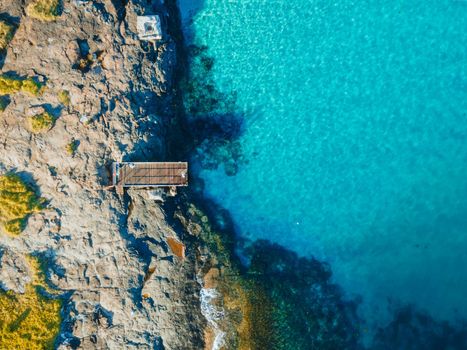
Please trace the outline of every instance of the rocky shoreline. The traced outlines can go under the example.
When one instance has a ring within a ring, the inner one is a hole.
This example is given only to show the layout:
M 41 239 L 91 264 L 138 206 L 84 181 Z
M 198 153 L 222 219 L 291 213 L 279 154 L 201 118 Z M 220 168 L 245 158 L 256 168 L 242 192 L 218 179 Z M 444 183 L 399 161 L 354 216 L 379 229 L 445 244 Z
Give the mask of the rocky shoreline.
M 28 269 L 24 268 L 27 255 L 37 256 L 48 263 L 45 270 L 47 282 L 63 297 L 62 325 L 54 346 L 60 348 L 106 349 L 127 348 L 150 349 L 198 349 L 204 347 L 203 330 L 208 323 L 201 313 L 196 240 L 187 239 L 168 224 L 162 207 L 151 199 L 147 191 L 128 191 L 123 197 L 108 189 L 109 165 L 113 160 L 166 160 L 175 101 L 173 92 L 177 59 L 175 41 L 168 34 L 155 48 L 138 40 L 136 33 L 136 16 L 148 13 L 158 13 L 170 24 L 168 8 L 157 1 L 64 1 L 60 16 L 55 21 L 45 22 L 26 16 L 24 2 L 1 1 L 0 14 L 7 16 L 16 27 L 14 36 L 4 52 L 0 65 L 3 74 L 10 76 L 32 77 L 45 86 L 44 92 L 36 97 L 18 93 L 9 95 L 9 104 L 1 115 L 2 129 L 0 151 L 1 174 L 14 172 L 36 189 L 47 201 L 46 209 L 30 216 L 26 228 L 19 236 L 0 235 L 2 288 L 20 293 L 30 278 Z M 32 133 L 27 124 L 27 116 L 38 111 L 54 115 L 54 125 L 45 133 Z M 186 258 L 173 252 L 169 244 L 170 239 L 186 244 Z M 69 99 L 68 103 L 59 97 L 67 92 Z
M 250 253 L 257 263 L 246 268 L 234 253 L 237 241 L 228 213 L 202 198 L 202 183 L 193 175 L 190 189 L 161 205 L 155 202 L 150 192 L 131 190 L 120 196 L 108 188 L 109 166 L 112 161 L 187 160 L 194 155 L 207 168 L 223 162 L 228 173 L 234 174 L 242 158 L 236 141 L 242 130 L 241 117 L 229 114 L 232 99 L 214 90 L 208 78 L 212 62 L 203 48 L 185 47 L 177 1 L 169 0 L 162 4 L 156 1 L 65 1 L 60 17 L 51 22 L 41 22 L 25 15 L 25 5 L 12 0 L 0 5 L 0 14 L 7 14 L 17 29 L 3 57 L 2 72 L 13 76 L 32 77 L 45 86 L 44 93 L 32 97 L 21 93 L 11 95 L 9 104 L 2 115 L 4 132 L 0 150 L 1 173 L 16 172 L 48 201 L 46 209 L 30 216 L 26 229 L 18 236 L 1 235 L 0 273 L 5 279 L 2 288 L 21 293 L 31 277 L 25 261 L 29 254 L 47 261 L 46 280 L 63 298 L 62 325 L 54 345 L 60 349 L 110 349 L 127 348 L 150 349 L 286 349 L 333 334 L 331 346 L 350 346 L 355 344 L 355 329 L 346 324 L 353 316 L 352 307 L 341 301 L 341 293 L 329 281 L 330 273 L 327 267 L 314 260 L 302 259 L 265 242 L 254 245 Z M 155 48 L 138 40 L 135 27 L 136 15 L 157 13 L 164 17 L 166 35 Z M 27 115 L 38 112 L 51 114 L 55 123 L 45 133 L 32 133 L 27 124 Z M 298 301 L 291 298 L 291 289 L 309 299 L 311 313 L 304 315 L 308 322 L 294 316 Z M 285 288 L 275 266 L 293 271 L 294 277 Z M 323 301 L 330 314 L 320 315 L 320 306 Z M 277 295 L 292 300 L 286 308 Z M 297 334 L 291 339 L 281 339 L 284 334 Z M 192 63 L 200 67 L 193 76 Z M 310 286 L 319 292 L 307 295 Z
M 242 116 L 234 113 L 235 94 L 225 95 L 217 90 L 209 74 L 214 62 L 206 47 L 186 46 L 176 0 L 65 0 L 2 0 L 0 7 L 0 34 L 0 181 L 5 174 L 16 174 L 24 183 L 29 195 L 34 191 L 41 205 L 26 209 L 26 226 L 14 216 L 12 226 L 19 234 L 0 233 L 0 315 L 21 311 L 9 325 L 0 316 L 0 330 L 11 332 L 7 337 L 0 333 L 0 349 L 9 348 L 7 341 L 17 341 L 11 348 L 46 348 L 51 343 L 58 349 L 298 349 L 351 349 L 364 349 L 359 340 L 366 324 L 357 316 L 358 301 L 345 299 L 341 290 L 332 282 L 330 265 L 311 258 L 305 258 L 267 241 L 239 242 L 228 212 L 203 197 L 203 183 L 192 171 L 189 188 L 161 204 L 150 190 L 128 190 L 121 196 L 109 187 L 111 161 L 178 161 L 195 160 L 201 168 L 223 165 L 228 174 L 233 175 L 244 161 L 238 139 L 242 132 Z M 392 323 L 378 331 L 372 349 L 393 349 L 405 347 L 429 349 L 448 338 L 455 349 L 465 348 L 467 333 L 465 328 L 437 322 L 407 305 L 397 313 Z M 137 39 L 136 16 L 155 13 L 163 19 L 164 37 L 155 47 Z M 34 316 L 54 335 L 43 344 L 33 343 L 30 329 L 23 329 L 22 339 L 14 339 L 14 332 L 37 321 Z M 28 6 L 38 1 L 63 4 L 44 17 L 35 18 Z M 235 252 L 240 244 L 249 264 L 244 264 Z M 0 207 L 0 226 L 6 223 Z M 51 320 L 44 322 L 43 309 Z M 0 187 L 0 205 L 5 196 Z

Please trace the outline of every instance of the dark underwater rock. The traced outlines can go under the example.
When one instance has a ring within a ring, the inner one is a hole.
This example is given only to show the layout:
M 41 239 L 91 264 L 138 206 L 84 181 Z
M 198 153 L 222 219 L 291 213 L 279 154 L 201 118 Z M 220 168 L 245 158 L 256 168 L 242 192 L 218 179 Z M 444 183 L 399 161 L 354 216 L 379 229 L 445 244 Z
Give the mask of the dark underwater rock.
M 419 311 L 410 306 L 407 306 L 397 311 L 392 322 L 385 327 L 378 330 L 371 348 L 373 350 L 391 350 L 395 349 L 414 350 L 462 350 L 467 349 L 467 325 L 464 323 L 456 325 L 445 322 L 435 320 L 430 316 Z
M 208 55 L 207 48 L 191 45 L 187 51 L 186 61 L 189 68 L 180 85 L 183 97 L 183 117 L 189 139 L 192 143 L 189 151 L 204 169 L 215 169 L 223 164 L 226 174 L 231 176 L 236 174 L 238 167 L 243 161 L 241 145 L 238 141 L 244 130 L 244 116 L 236 111 L 236 94 L 232 92 L 226 92 L 220 91 L 214 82 L 211 71 L 215 63 L 214 59 Z
M 255 289 L 265 295 L 259 299 L 263 299 L 263 306 L 254 307 L 251 314 L 252 324 L 262 324 L 267 329 L 258 329 L 253 332 L 253 341 L 256 349 L 353 349 L 357 349 L 358 334 L 357 330 L 358 320 L 356 314 L 356 303 L 345 301 L 339 287 L 330 281 L 332 273 L 329 265 L 312 258 L 303 258 L 281 246 L 262 240 L 254 243 L 249 250 L 251 262 L 246 275 L 251 287 L 253 299 L 257 293 Z M 266 301 L 269 306 L 264 305 Z

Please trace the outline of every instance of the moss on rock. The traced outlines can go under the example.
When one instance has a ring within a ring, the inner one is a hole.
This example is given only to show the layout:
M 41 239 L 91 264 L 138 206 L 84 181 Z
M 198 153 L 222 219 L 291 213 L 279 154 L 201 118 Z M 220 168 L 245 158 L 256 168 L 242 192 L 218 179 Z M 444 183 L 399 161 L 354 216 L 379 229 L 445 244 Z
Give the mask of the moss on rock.
M 14 77 L 6 75 L 0 75 L 0 95 L 8 95 L 20 92 L 23 92 L 33 96 L 37 96 L 42 93 L 43 89 L 43 85 L 32 78 L 24 78 Z
M 71 156 L 73 156 L 76 152 L 78 148 L 79 144 L 79 141 L 75 140 L 74 140 L 67 144 L 66 148 L 66 152 Z
M 61 104 L 67 107 L 70 106 L 71 101 L 70 96 L 70 95 L 69 91 L 65 90 L 61 90 L 58 94 L 58 99 Z
M 25 183 L 17 174 L 7 174 L 0 177 L 0 225 L 6 233 L 16 235 L 21 233 L 25 226 L 28 217 L 33 213 L 39 211 L 43 208 L 44 200 L 39 197 L 30 186 Z
M 42 93 L 43 88 L 42 84 L 38 82 L 31 78 L 27 78 L 27 79 L 22 80 L 21 91 L 30 94 L 28 95 L 36 96 Z
M 45 132 L 51 129 L 53 126 L 55 122 L 56 118 L 49 113 L 48 112 L 44 112 L 42 113 L 34 116 L 28 117 L 28 121 L 30 125 L 31 131 L 34 133 L 40 133 Z
M 35 259 L 28 259 L 31 269 L 34 273 L 33 282 L 27 285 L 24 294 L 15 293 L 12 291 L 0 291 L 0 345 L 2 349 L 52 349 L 56 338 L 59 332 L 61 320 L 60 312 L 62 304 L 61 300 L 48 298 L 40 293 L 40 288 L 45 286 L 44 276 L 40 274 L 39 262 Z
M 18 78 L 11 77 L 4 75 L 0 75 L 0 94 L 3 95 L 7 95 L 15 93 L 21 91 L 22 83 L 22 79 Z
M 26 9 L 26 13 L 31 17 L 44 21 L 51 21 L 55 20 L 60 16 L 61 10 L 61 4 L 60 0 L 33 0 Z
M 15 28 L 13 25 L 3 20 L 0 20 L 0 50 L 4 50 L 8 45 L 11 40 L 13 39 Z

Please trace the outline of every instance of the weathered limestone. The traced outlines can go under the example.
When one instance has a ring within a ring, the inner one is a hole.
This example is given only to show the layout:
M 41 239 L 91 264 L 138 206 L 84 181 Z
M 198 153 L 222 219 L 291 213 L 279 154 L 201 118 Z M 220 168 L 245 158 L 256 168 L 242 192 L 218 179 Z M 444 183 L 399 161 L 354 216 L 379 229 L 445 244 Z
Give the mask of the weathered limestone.
M 38 76 L 46 82 L 47 88 L 41 96 L 34 97 L 18 94 L 11 96 L 11 102 L 0 116 L 0 173 L 14 170 L 26 179 L 35 179 L 42 196 L 48 200 L 48 209 L 30 218 L 27 227 L 19 237 L 1 236 L 0 278 L 3 288 L 21 292 L 30 277 L 21 262 L 21 255 L 40 252 L 54 262 L 47 272 L 48 280 L 68 296 L 63 312 L 65 321 L 58 348 L 109 349 L 131 348 L 146 349 L 199 349 L 202 336 L 203 319 L 199 309 L 199 291 L 193 259 L 182 260 L 173 255 L 166 242 L 168 237 L 179 238 L 166 221 L 162 209 L 142 191 L 130 191 L 131 203 L 107 189 L 109 160 L 124 160 L 130 157 L 152 160 L 164 159 L 164 124 L 170 117 L 170 92 L 175 61 L 175 45 L 168 37 L 156 50 L 139 42 L 136 33 L 130 30 L 137 15 L 149 11 L 165 11 L 158 1 L 135 1 L 115 7 L 118 1 L 64 1 L 64 12 L 55 22 L 43 23 L 24 15 L 23 1 L 5 0 L 0 2 L 0 11 L 18 18 L 20 23 L 6 54 L 1 72 L 15 72 L 22 76 Z M 32 135 L 25 126 L 26 116 L 39 106 L 58 117 L 52 129 L 43 134 Z M 66 152 L 66 145 L 73 140 L 78 141 L 79 147 L 73 157 Z M 69 91 L 70 105 L 65 107 L 60 103 L 59 93 L 64 90 Z
M 32 274 L 25 258 L 9 249 L 0 250 L 0 285 L 3 290 L 11 290 L 18 293 L 24 293 L 26 285 L 32 282 Z

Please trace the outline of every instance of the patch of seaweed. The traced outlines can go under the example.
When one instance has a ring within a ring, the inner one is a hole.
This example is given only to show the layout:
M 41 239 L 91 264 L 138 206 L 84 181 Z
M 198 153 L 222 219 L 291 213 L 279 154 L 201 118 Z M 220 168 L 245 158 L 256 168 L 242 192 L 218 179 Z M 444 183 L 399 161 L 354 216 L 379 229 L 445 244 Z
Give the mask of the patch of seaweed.
M 71 102 L 70 94 L 68 90 L 60 90 L 57 95 L 57 97 L 59 101 L 63 106 L 68 107 L 70 106 Z
M 66 145 L 65 149 L 67 154 L 71 156 L 74 156 L 77 151 L 80 144 L 81 143 L 77 140 L 74 139 Z
M 214 65 L 214 59 L 209 56 L 207 47 L 192 45 L 184 51 L 183 57 L 188 69 L 180 74 L 178 85 L 179 96 L 178 123 L 179 130 L 172 134 L 180 136 L 174 138 L 171 149 L 176 152 L 178 157 L 189 157 L 195 160 L 205 169 L 215 169 L 224 164 L 226 175 L 235 175 L 244 160 L 241 145 L 238 140 L 244 130 L 244 116 L 236 110 L 236 96 L 235 92 L 227 93 L 221 92 L 216 86 L 211 72 Z
M 181 201 L 174 217 L 179 219 L 186 230 L 197 235 L 208 248 L 210 257 L 202 269 L 206 272 L 213 269 L 220 271 L 216 275 L 216 287 L 222 296 L 222 305 L 225 311 L 226 317 L 218 322 L 225 334 L 225 341 L 228 348 L 251 349 L 310 349 L 310 343 L 317 349 L 356 349 L 358 345 L 358 319 L 356 315 L 356 302 L 345 301 L 341 290 L 331 282 L 331 271 L 329 265 L 312 258 L 300 258 L 293 252 L 267 241 L 258 241 L 252 244 L 247 251 L 250 261 L 248 266 L 243 266 L 233 251 L 235 240 L 230 231 L 220 231 L 210 223 L 203 211 L 193 204 L 185 206 Z M 230 227 L 223 222 L 221 226 Z
M 357 349 L 358 338 L 356 308 L 356 304 L 344 301 L 342 291 L 330 281 L 332 275 L 330 266 L 313 258 L 300 258 L 297 254 L 282 247 L 263 240 L 255 242 L 249 249 L 249 254 L 251 262 L 246 274 L 247 289 L 253 306 L 250 312 L 250 316 L 254 325 L 252 336 L 253 348 L 260 349 L 309 349 L 310 345 L 317 349 Z
M 463 322 L 455 325 L 445 321 L 438 321 L 426 314 L 421 312 L 410 306 L 405 306 L 396 311 L 393 321 L 385 327 L 379 329 L 375 335 L 371 350 L 378 350 L 407 349 L 416 350 L 437 350 L 441 349 L 460 350 L 467 349 L 467 324 Z

